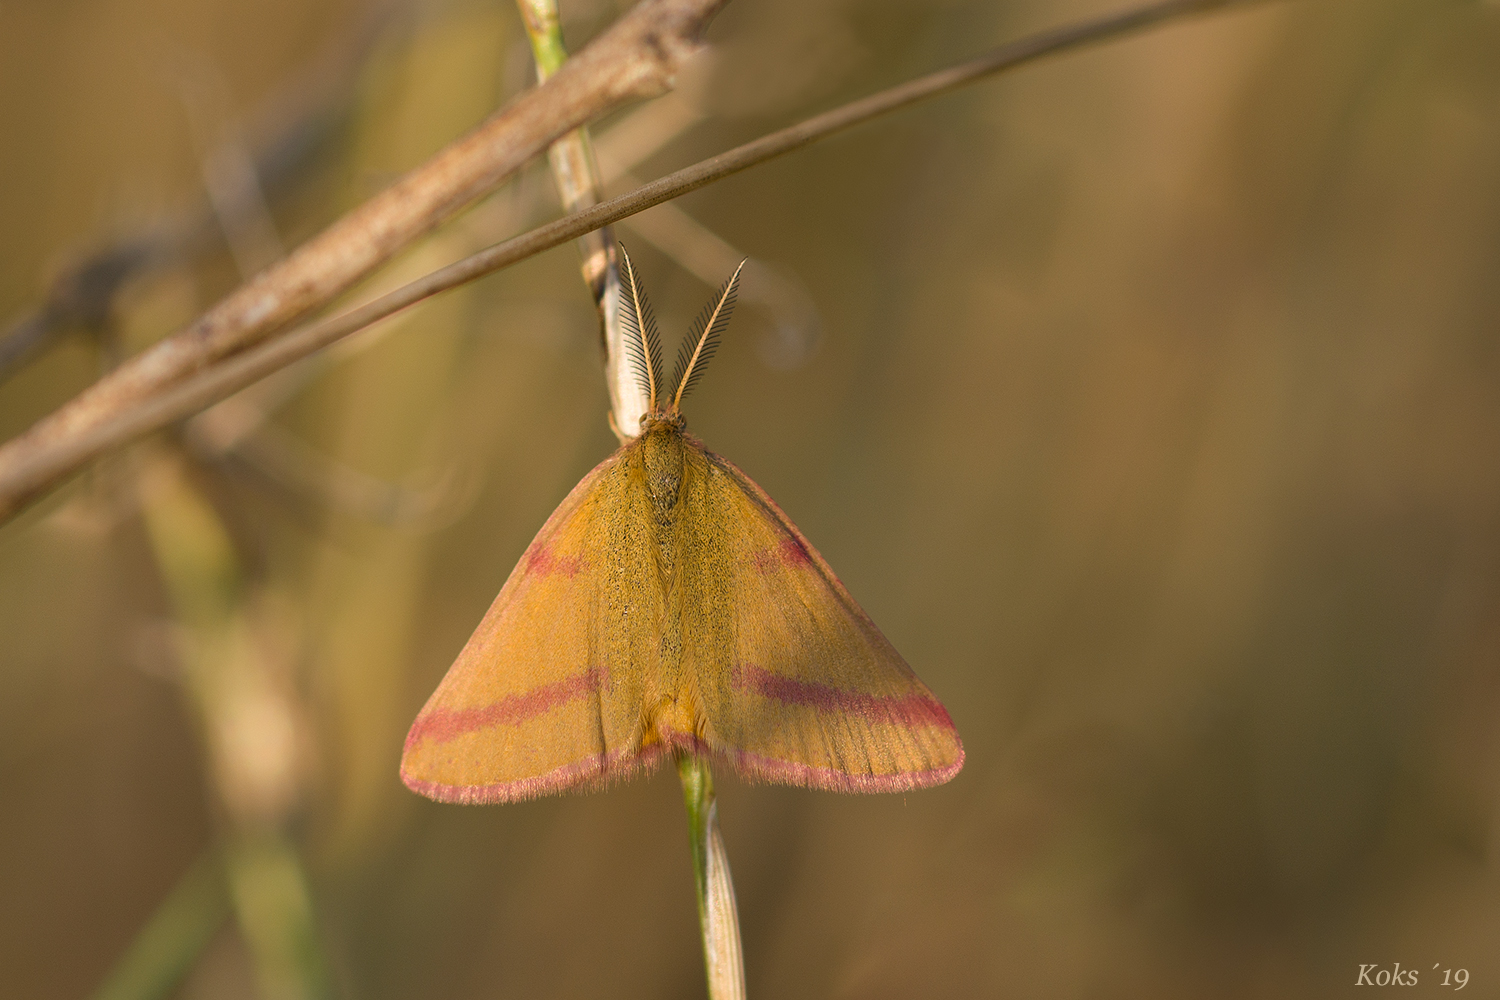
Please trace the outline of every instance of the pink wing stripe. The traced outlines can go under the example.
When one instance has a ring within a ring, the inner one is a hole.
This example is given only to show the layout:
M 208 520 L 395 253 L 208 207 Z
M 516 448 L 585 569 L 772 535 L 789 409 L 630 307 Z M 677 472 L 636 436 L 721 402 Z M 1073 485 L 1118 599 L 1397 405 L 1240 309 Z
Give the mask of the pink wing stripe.
M 883 723 L 907 726 L 929 726 L 954 730 L 951 718 L 939 702 L 922 694 L 911 694 L 896 696 L 879 696 L 847 691 L 814 682 L 806 682 L 772 673 L 752 664 L 735 669 L 731 682 L 737 687 L 748 688 L 764 697 L 786 704 L 808 706 L 829 714 L 852 714 L 869 723 Z
M 553 573 L 561 573 L 571 578 L 581 572 L 585 564 L 582 555 L 568 556 L 556 556 L 547 545 L 542 545 L 534 547 L 526 556 L 526 565 L 528 574 L 545 575 Z
M 515 726 L 564 704 L 598 691 L 601 687 L 602 673 L 599 668 L 591 668 L 581 675 L 538 687 L 524 694 L 510 695 L 488 706 L 456 710 L 435 708 L 419 715 L 408 734 L 405 746 L 410 748 L 423 739 L 439 743 L 446 742 L 465 734 L 497 724 Z
M 799 538 L 794 536 L 786 538 L 781 544 L 780 551 L 781 561 L 788 566 L 797 566 L 810 563 L 811 559 L 805 546 Z
M 802 542 L 794 537 L 787 537 L 777 548 L 755 552 L 752 559 L 757 570 L 764 574 L 773 572 L 786 567 L 794 568 L 812 563 L 811 557 Z

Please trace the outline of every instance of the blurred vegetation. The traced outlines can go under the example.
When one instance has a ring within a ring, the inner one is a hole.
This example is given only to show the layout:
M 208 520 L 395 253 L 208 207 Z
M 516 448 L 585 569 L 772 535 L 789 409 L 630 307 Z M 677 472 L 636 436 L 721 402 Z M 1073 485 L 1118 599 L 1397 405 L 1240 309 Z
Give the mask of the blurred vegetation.
M 757 259 L 775 293 L 747 300 L 688 416 L 693 429 L 773 494 L 952 712 L 969 753 L 951 785 L 905 796 L 845 797 L 718 780 L 752 994 L 781 997 L 1324 997 L 1352 985 L 1361 962 L 1387 966 L 1468 968 L 1468 996 L 1499 996 L 1500 600 L 1500 6 L 1478 0 L 1286 0 L 1179 24 L 969 88 L 711 187 L 622 227 L 671 339 L 706 297 L 702 263 L 731 248 Z M 703 995 L 685 823 L 672 770 L 598 794 L 486 809 L 435 805 L 403 790 L 396 770 L 405 729 L 550 509 L 611 448 L 592 304 L 571 249 L 560 249 L 424 306 L 178 432 L 114 456 L 0 532 L 0 995 L 393 998 Z M 454 137 L 531 80 L 530 53 L 514 7 L 501 1 L 96 3 L 0 5 L 0 317 L 25 318 L 80 260 L 177 225 L 192 231 L 123 276 L 0 385 L 0 434 L 14 435 L 122 356 L 172 331 L 226 291 L 261 256 L 295 244 Z M 1110 4 L 1066 2 L 761 2 L 729 4 L 710 32 L 715 52 L 669 96 L 597 127 L 602 168 L 652 177 L 829 106 Z M 393 265 L 372 286 L 414 275 L 557 211 L 544 163 Z M 201 193 L 223 155 L 265 167 L 274 148 L 285 168 L 236 209 Z M 564 36 L 575 51 L 621 8 L 564 0 Z

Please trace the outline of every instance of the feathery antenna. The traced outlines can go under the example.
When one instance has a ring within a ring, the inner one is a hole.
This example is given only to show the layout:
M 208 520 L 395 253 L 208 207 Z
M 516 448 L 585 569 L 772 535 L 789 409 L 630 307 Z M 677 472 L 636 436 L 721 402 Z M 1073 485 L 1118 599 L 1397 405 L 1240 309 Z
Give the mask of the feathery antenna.
M 622 261 L 622 282 L 618 304 L 618 313 L 630 361 L 642 388 L 648 396 L 647 412 L 656 412 L 661 368 L 661 348 L 654 314 L 644 292 L 638 281 L 630 257 L 621 243 Z M 632 429 L 623 429 L 629 434 Z
M 700 376 L 716 350 L 734 307 L 740 275 L 749 258 L 745 258 L 720 288 L 718 295 L 701 311 L 690 330 L 689 336 L 679 348 L 673 379 L 675 390 L 669 412 L 677 413 L 683 398 Z

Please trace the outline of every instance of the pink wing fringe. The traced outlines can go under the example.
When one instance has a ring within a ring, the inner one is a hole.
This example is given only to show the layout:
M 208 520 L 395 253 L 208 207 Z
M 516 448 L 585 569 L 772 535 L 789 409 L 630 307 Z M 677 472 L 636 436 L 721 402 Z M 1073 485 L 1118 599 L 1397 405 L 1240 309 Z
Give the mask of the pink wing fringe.
M 888 793 L 920 789 L 946 783 L 962 769 L 965 753 L 960 745 L 957 758 L 952 764 L 932 770 L 881 775 L 855 775 L 831 769 L 780 761 L 742 751 L 718 752 L 697 738 L 675 733 L 664 733 L 664 741 L 638 752 L 623 750 L 573 763 L 536 777 L 483 785 L 450 785 L 416 779 L 402 770 L 402 780 L 410 790 L 439 802 L 462 804 L 493 804 L 517 802 L 566 791 L 592 791 L 655 769 L 671 751 L 678 750 L 728 763 L 743 780 L 754 783 L 786 784 L 842 793 Z

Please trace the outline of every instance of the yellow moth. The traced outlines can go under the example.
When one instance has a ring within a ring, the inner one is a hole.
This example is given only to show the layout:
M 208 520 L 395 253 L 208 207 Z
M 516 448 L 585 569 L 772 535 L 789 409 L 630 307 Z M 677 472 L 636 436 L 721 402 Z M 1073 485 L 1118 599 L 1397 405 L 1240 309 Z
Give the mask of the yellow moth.
M 440 801 L 473 803 L 514 801 L 630 775 L 677 751 L 724 759 L 746 778 L 844 791 L 898 791 L 946 782 L 963 766 L 963 748 L 947 712 L 852 598 L 821 556 L 770 498 L 740 470 L 685 433 L 680 405 L 721 338 L 733 307 L 743 262 L 701 314 L 679 353 L 671 388 L 663 392 L 659 341 L 653 316 L 626 254 L 619 313 L 632 361 L 650 405 L 638 434 L 583 478 L 540 529 L 466 646 L 414 722 L 406 741 L 400 773 L 410 789 Z

